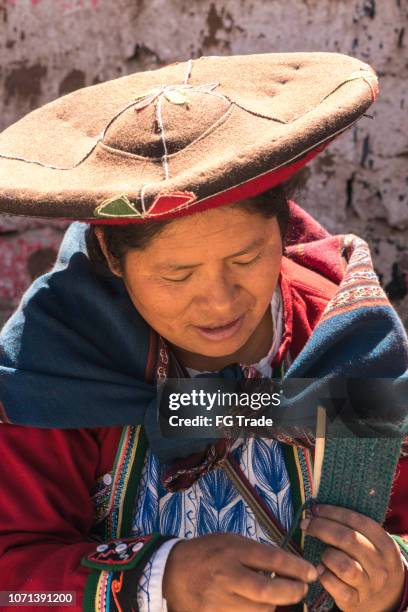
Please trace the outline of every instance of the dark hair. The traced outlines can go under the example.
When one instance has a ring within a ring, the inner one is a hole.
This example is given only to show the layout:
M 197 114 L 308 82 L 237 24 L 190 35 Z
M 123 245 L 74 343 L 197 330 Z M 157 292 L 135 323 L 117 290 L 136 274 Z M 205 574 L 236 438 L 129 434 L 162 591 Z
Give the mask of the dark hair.
M 128 251 L 133 249 L 142 250 L 169 225 L 176 219 L 168 219 L 160 221 L 123 225 L 102 225 L 104 238 L 108 251 L 112 257 L 118 261 L 121 270 L 124 256 Z M 280 230 L 283 244 L 289 220 L 289 207 L 287 197 L 283 186 L 278 186 L 248 199 L 236 202 L 228 205 L 230 209 L 243 210 L 251 214 L 258 214 L 267 219 L 276 217 Z M 102 272 L 108 267 L 97 238 L 94 225 L 90 225 L 86 233 L 86 244 L 91 263 Z

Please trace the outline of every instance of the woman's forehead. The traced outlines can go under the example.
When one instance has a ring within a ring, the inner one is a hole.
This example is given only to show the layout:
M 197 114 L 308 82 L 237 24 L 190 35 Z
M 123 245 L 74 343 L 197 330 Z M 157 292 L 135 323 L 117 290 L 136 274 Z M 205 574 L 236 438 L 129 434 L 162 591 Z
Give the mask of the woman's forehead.
M 217 258 L 224 258 L 242 255 L 250 251 L 261 247 L 269 242 L 280 242 L 280 236 L 279 227 L 276 218 L 267 219 L 258 215 L 252 215 L 246 212 L 213 210 L 176 221 L 166 228 L 151 242 L 145 251 L 146 259 L 156 266 L 162 267 L 190 265 L 201 263 L 204 255 L 207 259 L 211 255 Z

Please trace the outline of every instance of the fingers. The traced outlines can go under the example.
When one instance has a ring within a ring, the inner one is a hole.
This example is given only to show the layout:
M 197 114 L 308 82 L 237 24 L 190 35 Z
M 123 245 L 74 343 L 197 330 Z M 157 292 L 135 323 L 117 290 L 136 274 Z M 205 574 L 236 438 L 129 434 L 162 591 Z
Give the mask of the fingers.
M 307 593 L 308 587 L 304 582 L 282 578 L 277 576 L 273 579 L 253 571 L 242 568 L 234 577 L 234 592 L 248 600 L 267 605 L 287 605 L 299 603 Z
M 248 540 L 240 560 L 242 564 L 253 569 L 262 570 L 270 572 L 274 571 L 281 576 L 292 578 L 305 582 L 311 582 L 318 579 L 317 571 L 314 566 L 305 560 L 275 546 L 270 546 L 266 544 L 262 544 Z
M 320 504 L 309 520 L 301 522 L 301 527 L 307 534 L 315 537 L 329 545 L 323 553 L 321 559 L 324 571 L 319 578 L 322 585 L 332 596 L 339 608 L 344 610 L 361 609 L 394 609 L 394 604 L 400 600 L 403 587 L 403 580 L 400 555 L 395 543 L 380 524 L 365 516 L 345 508 Z
M 375 545 L 364 535 L 357 531 L 334 520 L 324 518 L 318 517 L 314 517 L 302 521 L 300 525 L 307 535 L 311 535 L 328 544 L 343 551 L 356 560 L 371 575 L 375 570 L 375 566 L 378 562 L 379 552 Z
M 360 603 L 359 592 L 351 586 L 346 584 L 329 570 L 326 570 L 320 577 L 319 579 L 322 585 L 334 599 L 338 608 L 345 610 L 356 607 Z
M 328 546 L 322 554 L 321 560 L 325 567 L 329 570 L 342 581 L 348 585 L 360 590 L 368 583 L 369 577 L 361 565 L 354 559 L 342 551 Z
M 392 550 L 392 542 L 387 534 L 379 523 L 372 519 L 358 512 L 342 507 L 325 504 L 318 504 L 313 511 L 314 515 L 332 520 L 342 524 L 364 535 L 370 542 L 376 546 L 379 551 Z

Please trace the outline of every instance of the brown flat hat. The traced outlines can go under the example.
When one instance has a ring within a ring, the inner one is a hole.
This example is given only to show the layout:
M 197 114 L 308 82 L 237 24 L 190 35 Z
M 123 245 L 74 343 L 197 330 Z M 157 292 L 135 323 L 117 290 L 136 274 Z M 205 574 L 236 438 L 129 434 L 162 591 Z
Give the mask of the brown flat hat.
M 153 71 L 141 72 L 75 91 L 32 112 L 0 134 L 0 212 L 35 217 L 74 219 L 97 223 L 126 223 L 178 217 L 253 196 L 287 179 L 326 146 L 329 141 L 356 122 L 372 103 L 377 93 L 377 79 L 371 67 L 355 58 L 333 53 L 282 53 L 222 57 L 209 56 L 170 65 Z

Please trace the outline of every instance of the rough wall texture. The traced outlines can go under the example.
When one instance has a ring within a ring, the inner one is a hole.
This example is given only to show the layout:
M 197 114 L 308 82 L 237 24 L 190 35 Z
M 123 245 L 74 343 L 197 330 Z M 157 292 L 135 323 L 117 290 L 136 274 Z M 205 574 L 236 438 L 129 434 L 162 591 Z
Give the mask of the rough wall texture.
M 297 177 L 298 200 L 315 214 L 333 232 L 354 232 L 366 238 L 371 245 L 376 269 L 406 324 L 408 320 L 408 240 L 408 1 L 403 0 L 271 0 L 265 3 L 248 0 L 226 0 L 222 3 L 199 0 L 69 0 L 0 0 L 0 129 L 4 128 L 32 109 L 75 89 L 136 71 L 154 68 L 174 61 L 208 55 L 294 51 L 337 51 L 354 55 L 372 64 L 380 76 L 381 94 L 372 112 L 373 119 L 364 118 Z M 28 283 L 52 264 L 64 227 L 61 223 L 33 222 L 11 217 L 0 219 L 0 323 L 13 310 Z

